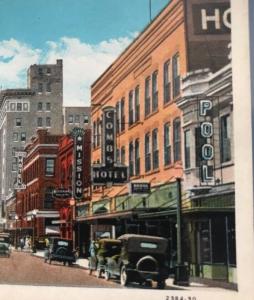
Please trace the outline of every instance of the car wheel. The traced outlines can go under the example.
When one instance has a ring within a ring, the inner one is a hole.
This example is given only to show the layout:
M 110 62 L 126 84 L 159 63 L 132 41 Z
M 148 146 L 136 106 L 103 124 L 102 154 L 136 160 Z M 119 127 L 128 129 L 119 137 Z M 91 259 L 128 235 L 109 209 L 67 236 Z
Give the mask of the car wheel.
M 111 276 L 110 275 L 109 271 L 105 271 L 105 275 L 103 276 L 105 276 L 105 280 L 108 281 L 109 281 Z
M 129 280 L 128 276 L 128 272 L 127 274 L 125 266 L 122 266 L 121 270 L 120 281 L 122 286 L 126 286 L 128 283 L 128 278 Z
M 96 273 L 96 277 L 99 278 L 103 277 L 102 276 L 102 270 L 101 269 L 97 269 Z
M 148 287 L 152 287 L 152 281 L 150 280 L 146 280 L 145 282 L 145 286 Z
M 163 281 L 158 281 L 157 284 L 157 289 L 164 289 L 166 285 L 165 280 L 161 280 Z

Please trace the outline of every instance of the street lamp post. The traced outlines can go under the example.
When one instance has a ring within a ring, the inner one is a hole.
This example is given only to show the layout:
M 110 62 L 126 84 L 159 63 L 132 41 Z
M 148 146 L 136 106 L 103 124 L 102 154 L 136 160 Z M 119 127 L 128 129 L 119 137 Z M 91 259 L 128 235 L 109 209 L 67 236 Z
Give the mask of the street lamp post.
M 35 243 L 35 228 L 36 230 L 35 226 L 35 222 L 37 213 L 37 211 L 35 208 L 32 212 L 33 227 L 33 231 L 32 246 L 32 250 L 34 254 L 36 252 Z
M 75 236 L 75 226 L 74 228 L 75 222 L 75 218 L 76 202 L 74 198 L 73 197 L 70 201 L 70 205 L 72 209 L 72 234 L 73 246 L 73 250 L 75 250 L 75 245 L 76 241 Z
M 17 249 L 17 222 L 19 218 L 17 214 L 15 216 L 15 249 Z
M 174 284 L 184 286 L 188 286 L 189 284 L 189 271 L 187 266 L 183 262 L 183 254 L 182 247 L 183 243 L 182 230 L 182 222 L 183 224 L 182 215 L 182 200 L 181 193 L 182 195 L 181 188 L 181 178 L 177 178 L 177 217 L 177 263 L 175 273 Z

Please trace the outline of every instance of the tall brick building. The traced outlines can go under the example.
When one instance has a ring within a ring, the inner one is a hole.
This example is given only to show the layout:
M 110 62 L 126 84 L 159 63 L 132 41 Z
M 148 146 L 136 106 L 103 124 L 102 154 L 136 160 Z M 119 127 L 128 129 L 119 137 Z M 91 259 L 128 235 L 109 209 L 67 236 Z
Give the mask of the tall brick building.
M 176 178 L 183 178 L 183 172 L 185 165 L 185 155 L 184 146 L 187 141 L 183 131 L 182 112 L 176 104 L 182 96 L 182 78 L 190 72 L 195 72 L 201 68 L 210 68 L 214 73 L 229 62 L 228 58 L 230 39 L 230 1 L 214 0 L 172 0 L 123 52 L 113 63 L 93 84 L 91 88 L 92 104 L 92 120 L 93 136 L 92 163 L 103 164 L 102 157 L 102 127 L 105 122 L 102 119 L 102 109 L 109 106 L 115 108 L 116 116 L 116 149 L 115 164 L 125 164 L 129 169 L 130 183 L 117 186 L 107 183 L 101 187 L 94 185 L 92 202 L 83 208 L 83 218 L 91 227 L 92 239 L 101 236 L 118 236 L 123 233 L 134 233 L 163 236 L 169 239 L 169 248 L 172 262 L 177 258 L 173 255 L 177 251 L 176 234 L 176 201 L 177 197 Z M 141 182 L 150 183 L 151 191 L 145 194 L 132 194 L 128 184 Z M 189 93 L 199 90 L 199 85 L 193 85 Z M 188 191 L 183 189 L 182 196 L 188 195 Z
M 17 177 L 17 159 L 15 156 L 15 151 L 23 150 L 26 143 L 35 134 L 37 129 L 41 129 L 45 128 L 53 134 L 61 134 L 63 131 L 62 108 L 63 102 L 63 69 L 62 60 L 57 60 L 56 64 L 38 65 L 33 65 L 28 69 L 27 78 L 28 83 L 27 88 L 6 90 L 1 91 L 0 96 L 0 190 L 1 200 L 4 201 L 13 195 L 13 187 Z
M 54 135 L 50 134 L 44 129 L 39 129 L 37 132 L 37 136 L 31 138 L 31 143 L 26 146 L 25 151 L 28 153 L 24 161 L 22 174 L 23 180 L 26 185 L 26 189 L 22 191 L 17 192 L 16 201 L 16 214 L 18 215 L 19 219 L 17 226 L 22 231 L 31 233 L 35 227 L 35 237 L 44 235 L 48 233 L 59 233 L 59 227 L 52 225 L 52 220 L 59 218 L 59 206 L 53 197 L 52 191 L 58 187 L 58 176 L 57 161 L 58 145 L 61 135 Z M 32 215 L 34 210 L 36 211 L 36 215 Z

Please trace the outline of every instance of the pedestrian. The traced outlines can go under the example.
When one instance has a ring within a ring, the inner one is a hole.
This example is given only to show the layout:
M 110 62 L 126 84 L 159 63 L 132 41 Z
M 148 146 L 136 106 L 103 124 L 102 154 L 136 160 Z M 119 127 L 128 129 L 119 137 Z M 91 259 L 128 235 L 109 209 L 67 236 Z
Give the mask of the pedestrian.
M 90 244 L 89 251 L 91 257 L 95 257 L 96 256 L 96 252 L 97 248 L 94 240 L 92 240 Z
M 47 249 L 49 246 L 49 240 L 46 236 L 45 241 L 45 245 Z
M 31 249 L 31 238 L 32 237 L 28 236 L 28 243 L 27 241 L 28 245 L 28 248 Z
M 21 252 L 23 250 L 25 243 L 23 236 L 20 240 L 20 244 Z

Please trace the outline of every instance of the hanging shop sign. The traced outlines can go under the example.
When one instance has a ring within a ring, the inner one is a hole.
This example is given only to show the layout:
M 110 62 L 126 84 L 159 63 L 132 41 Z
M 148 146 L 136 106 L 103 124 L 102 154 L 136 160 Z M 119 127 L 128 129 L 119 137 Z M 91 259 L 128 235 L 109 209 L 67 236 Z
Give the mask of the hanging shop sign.
M 146 182 L 131 182 L 130 185 L 130 193 L 133 194 L 149 194 L 151 190 L 151 187 L 150 183 Z
M 22 175 L 23 163 L 25 156 L 26 158 L 27 153 L 23 151 L 18 151 L 20 152 L 15 152 L 15 156 L 17 159 L 17 165 L 18 169 L 17 170 L 17 180 L 15 184 L 14 183 L 14 188 L 15 190 L 19 190 L 26 189 L 26 185 L 23 182 Z
M 83 162 L 84 140 L 84 129 L 77 127 L 76 127 L 72 130 L 71 135 L 72 137 L 74 142 L 73 157 L 74 155 L 73 172 L 73 177 L 72 181 L 73 189 L 72 194 L 73 192 L 73 198 L 77 200 L 81 200 L 83 196 L 83 168 L 84 160 Z
M 64 199 L 72 197 L 72 191 L 71 191 L 64 189 L 56 189 L 58 190 L 53 190 L 52 195 L 54 196 L 52 197 Z
M 93 184 L 96 185 L 107 185 L 107 184 L 112 182 L 113 185 L 120 185 L 127 182 L 128 180 L 128 174 L 127 167 L 125 166 L 117 166 L 110 168 L 109 168 L 105 166 L 97 165 L 99 166 L 93 166 L 92 171 Z
M 128 180 L 128 168 L 125 166 L 120 164 L 116 164 L 116 111 L 114 107 L 103 107 L 102 134 L 102 164 L 97 164 L 92 166 L 92 181 L 93 185 L 106 185 L 110 184 L 115 185 L 125 184 Z
M 200 128 L 200 132 L 201 136 L 199 138 L 204 141 L 203 145 L 201 145 L 201 167 L 200 165 L 201 171 L 200 169 L 201 177 L 201 181 L 206 183 L 213 182 L 214 180 L 213 158 L 214 158 L 213 136 L 214 133 L 211 113 L 212 113 L 213 103 L 210 99 L 205 99 L 207 100 L 200 100 L 199 103 L 199 114 L 200 118 L 203 118 L 204 122 L 201 122 Z

